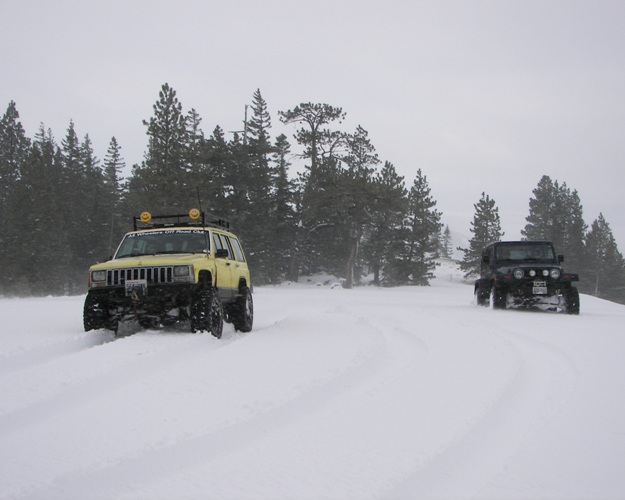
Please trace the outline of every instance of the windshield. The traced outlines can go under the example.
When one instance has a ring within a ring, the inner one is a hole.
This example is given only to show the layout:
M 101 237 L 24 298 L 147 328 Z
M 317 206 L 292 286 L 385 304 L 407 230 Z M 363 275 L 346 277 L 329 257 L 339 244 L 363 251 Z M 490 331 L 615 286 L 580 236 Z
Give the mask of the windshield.
M 516 245 L 502 245 L 496 247 L 496 259 L 499 261 L 505 260 L 512 261 L 532 261 L 551 262 L 556 261 L 552 246 L 547 244 L 520 244 Z
M 207 231 L 196 229 L 165 229 L 167 230 L 139 232 L 127 234 L 118 249 L 115 258 L 133 257 L 145 255 L 149 255 L 183 253 L 207 253 L 209 250 L 208 244 L 209 240 Z

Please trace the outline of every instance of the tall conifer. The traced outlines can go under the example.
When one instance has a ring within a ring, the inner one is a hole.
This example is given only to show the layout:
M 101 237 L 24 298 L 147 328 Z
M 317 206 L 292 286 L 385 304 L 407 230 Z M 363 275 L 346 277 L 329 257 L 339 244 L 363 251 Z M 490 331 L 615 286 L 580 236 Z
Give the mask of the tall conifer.
M 592 224 L 586 238 L 588 260 L 587 277 L 581 276 L 580 279 L 588 284 L 588 292 L 595 296 L 619 302 L 625 304 L 625 261 L 618 249 L 610 227 L 602 213 Z
M 375 285 L 391 284 L 387 278 L 392 276 L 391 269 L 395 261 L 396 243 L 400 240 L 402 235 L 403 219 L 407 211 L 407 191 L 405 185 L 404 177 L 398 174 L 393 164 L 387 161 L 380 171 L 376 173 L 374 181 L 373 212 L 373 219 L 371 225 L 366 229 L 363 251 L 370 269 L 373 274 L 373 280 Z
M 397 260 L 391 268 L 391 278 L 394 284 L 402 284 L 426 286 L 434 276 L 433 272 L 436 267 L 436 263 L 438 244 L 437 239 L 441 226 L 440 219 L 442 214 L 435 208 L 437 203 L 431 195 L 431 191 L 426 177 L 419 168 L 413 184 L 408 195 L 408 210 L 404 219 L 403 240 L 397 254 Z
M 188 140 L 186 118 L 182 110 L 182 105 L 178 99 L 175 90 L 165 83 L 159 92 L 159 98 L 153 107 L 154 114 L 149 120 L 144 122 L 149 140 L 144 162 L 141 167 L 136 170 L 134 175 L 140 175 L 142 187 L 141 200 L 145 209 L 150 209 L 155 211 L 176 209 L 185 210 L 193 199 L 195 194 L 193 187 L 188 185 L 187 173 L 188 169 L 187 158 Z
M 504 234 L 501 230 L 499 213 L 494 199 L 483 192 L 481 198 L 474 206 L 475 212 L 470 231 L 474 234 L 469 242 L 469 248 L 465 249 L 461 247 L 457 248 L 465 254 L 460 264 L 460 268 L 466 272 L 465 277 L 473 275 L 480 275 L 481 256 L 483 248 L 489 244 L 500 240 Z

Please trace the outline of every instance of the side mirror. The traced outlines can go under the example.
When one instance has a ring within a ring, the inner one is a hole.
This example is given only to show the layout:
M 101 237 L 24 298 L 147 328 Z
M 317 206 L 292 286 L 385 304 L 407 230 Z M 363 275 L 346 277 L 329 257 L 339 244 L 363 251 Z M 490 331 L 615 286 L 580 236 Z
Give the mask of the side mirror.
M 488 255 L 484 255 L 483 257 L 482 255 L 482 262 L 485 264 L 489 264 L 489 257 Z
M 229 253 L 227 249 L 217 249 L 215 255 L 216 258 L 227 258 L 229 257 Z
M 564 256 L 562 255 L 558 255 L 558 262 L 562 263 L 564 260 Z

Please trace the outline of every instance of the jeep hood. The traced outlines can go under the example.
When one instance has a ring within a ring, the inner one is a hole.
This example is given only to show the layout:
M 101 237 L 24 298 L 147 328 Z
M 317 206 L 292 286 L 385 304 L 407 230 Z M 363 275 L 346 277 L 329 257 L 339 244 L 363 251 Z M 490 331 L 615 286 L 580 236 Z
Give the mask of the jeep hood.
M 115 269 L 119 268 L 140 267 L 165 266 L 176 265 L 187 265 L 206 260 L 208 256 L 205 254 L 168 254 L 146 255 L 135 257 L 120 258 L 97 264 L 91 266 L 89 270 Z

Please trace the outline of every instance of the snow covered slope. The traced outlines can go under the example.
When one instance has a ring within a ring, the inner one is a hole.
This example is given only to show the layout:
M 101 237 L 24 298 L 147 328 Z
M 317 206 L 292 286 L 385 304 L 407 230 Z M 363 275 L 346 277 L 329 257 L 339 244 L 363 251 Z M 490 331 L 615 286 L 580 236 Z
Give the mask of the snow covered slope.
M 0 300 L 3 323 L 0 340 L 0 498 L 92 499 L 181 498 L 244 499 L 623 498 L 625 443 L 625 307 L 583 295 L 581 316 L 490 310 L 472 305 L 472 291 L 452 268 L 444 268 L 430 287 L 340 289 L 329 286 L 297 285 L 255 289 L 255 329 L 243 335 L 226 325 L 222 341 L 200 334 L 146 331 L 117 340 L 107 331 L 82 332 L 82 297 Z

